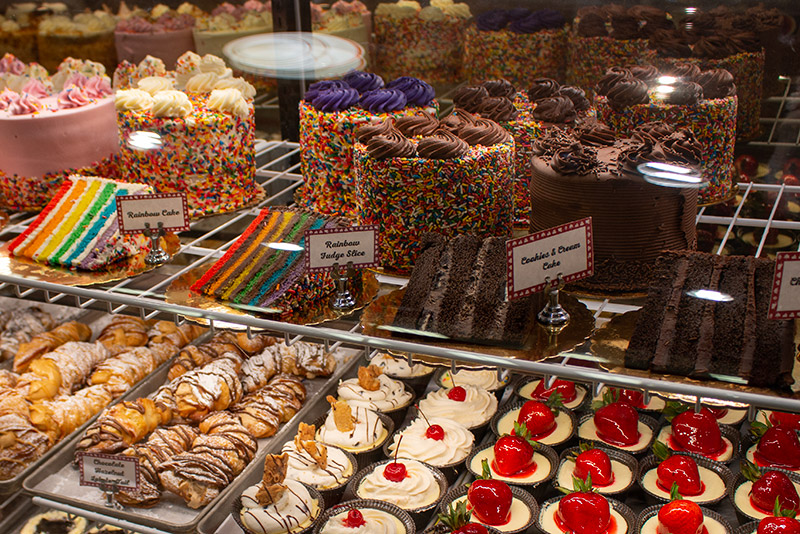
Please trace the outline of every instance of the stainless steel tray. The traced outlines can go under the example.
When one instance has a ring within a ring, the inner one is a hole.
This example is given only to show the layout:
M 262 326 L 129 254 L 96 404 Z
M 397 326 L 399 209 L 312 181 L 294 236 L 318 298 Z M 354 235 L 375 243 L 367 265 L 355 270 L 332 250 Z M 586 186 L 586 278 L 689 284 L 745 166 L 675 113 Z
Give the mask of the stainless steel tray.
M 74 513 L 83 510 L 90 512 L 86 517 L 129 529 L 132 525 L 141 525 L 152 531 L 179 533 L 196 531 L 201 520 L 221 502 L 230 502 L 229 497 L 234 489 L 240 487 L 240 480 L 260 475 L 264 455 L 278 443 L 283 444 L 287 429 L 294 433 L 300 421 L 310 420 L 307 413 L 315 407 L 321 392 L 327 392 L 335 389 L 341 376 L 351 372 L 361 359 L 356 357 L 364 353 L 363 349 L 340 349 L 336 351 L 340 361 L 335 373 L 327 379 L 306 380 L 307 401 L 298 413 L 274 437 L 258 440 L 259 449 L 253 461 L 212 503 L 198 510 L 189 509 L 182 499 L 165 491 L 160 503 L 150 509 L 106 507 L 104 493 L 97 488 L 79 486 L 79 471 L 72 465 L 75 447 L 81 436 L 76 436 L 52 456 L 25 480 L 23 488 L 30 493 L 46 500 L 46 504 L 54 508 Z M 166 382 L 168 367 L 150 376 L 138 391 L 138 396 L 146 396 Z

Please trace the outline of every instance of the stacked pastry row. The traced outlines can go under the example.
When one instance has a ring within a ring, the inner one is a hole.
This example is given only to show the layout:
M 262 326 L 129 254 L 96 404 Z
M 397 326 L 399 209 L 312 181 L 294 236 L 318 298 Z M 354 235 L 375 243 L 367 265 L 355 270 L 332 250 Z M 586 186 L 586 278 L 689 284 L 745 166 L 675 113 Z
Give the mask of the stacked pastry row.
M 201 345 L 184 347 L 169 370 L 167 382 L 149 396 L 120 403 L 106 410 L 86 431 L 76 448 L 76 456 L 83 452 L 119 454 L 138 458 L 140 465 L 139 490 L 117 492 L 116 499 L 125 506 L 152 507 L 160 502 L 165 490 L 182 497 L 190 508 L 198 508 L 210 503 L 252 460 L 258 449 L 257 439 L 271 436 L 301 408 L 307 394 L 302 380 L 331 375 L 337 363 L 333 354 L 314 344 L 299 342 L 289 346 L 269 336 L 238 334 L 223 332 Z
M 71 321 L 31 336 L 22 336 L 23 329 L 18 329 L 15 339 L 21 341 L 14 355 L 14 371 L 0 371 L 0 434 L 3 438 L 0 444 L 0 479 L 7 480 L 16 476 L 58 442 L 70 434 L 131 387 L 175 354 L 201 332 L 200 327 L 188 326 L 178 327 L 168 322 L 147 322 L 133 317 L 115 316 L 92 343 L 92 330 L 82 323 Z M 43 320 L 46 315 L 32 308 L 27 315 L 27 325 L 40 324 L 39 328 L 49 323 Z M 37 329 L 29 326 L 25 331 L 29 334 Z

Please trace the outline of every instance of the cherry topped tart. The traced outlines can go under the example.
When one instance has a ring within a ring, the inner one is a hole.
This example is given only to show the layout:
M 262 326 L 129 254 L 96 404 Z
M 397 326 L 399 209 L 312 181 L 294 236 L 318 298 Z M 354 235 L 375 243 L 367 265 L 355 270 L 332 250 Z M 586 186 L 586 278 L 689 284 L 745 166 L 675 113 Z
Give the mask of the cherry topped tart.
M 567 495 L 545 502 L 539 516 L 539 529 L 549 534 L 560 534 L 570 532 L 576 534 L 624 534 L 633 529 L 632 518 L 632 514 L 625 506 L 615 502 L 613 506 L 608 498 L 594 491 L 592 487 L 591 474 L 585 481 L 573 476 L 573 491 L 563 487 L 558 488 Z M 624 510 L 624 515 L 619 511 Z
M 746 459 L 762 467 L 774 467 L 800 473 L 800 442 L 796 431 L 789 426 L 782 424 L 775 426 L 754 421 L 751 425 L 750 433 L 758 442 L 746 452 Z
M 743 460 L 740 468 L 745 481 L 737 487 L 734 493 L 734 504 L 741 513 L 754 519 L 760 519 L 771 516 L 777 502 L 781 509 L 791 510 L 797 512 L 800 508 L 800 478 L 779 470 L 769 469 L 763 470 L 751 462 Z
M 594 490 L 602 494 L 611 495 L 627 490 L 633 482 L 637 462 L 630 454 L 599 447 L 587 442 L 581 442 L 579 446 L 565 451 L 566 456 L 561 463 L 556 478 L 556 485 L 562 487 L 568 487 L 571 483 L 573 477 L 586 481 L 590 476 Z
M 635 408 L 628 402 L 619 400 L 619 396 L 607 391 L 604 395 L 603 400 L 593 402 L 592 406 L 595 410 L 594 415 L 586 418 L 581 422 L 578 432 L 579 438 L 594 441 L 600 441 L 612 447 L 633 453 L 643 452 L 649 447 L 654 435 L 653 428 L 644 422 Z
M 726 462 L 731 460 L 736 452 L 732 441 L 723 435 L 716 418 L 708 408 L 704 407 L 697 413 L 687 405 L 675 402 L 669 402 L 663 413 L 671 425 L 663 427 L 657 439 L 663 442 L 672 450 L 680 452 L 691 452 L 719 462 Z
M 587 391 L 584 387 L 567 380 L 555 379 L 548 387 L 546 379 L 536 379 L 528 382 L 519 387 L 517 394 L 524 399 L 546 401 L 554 393 L 558 393 L 561 397 L 562 402 L 565 408 L 575 410 L 585 401 L 587 395 Z
M 569 440 L 574 435 L 574 420 L 570 412 L 566 411 L 561 403 L 560 394 L 555 393 L 545 402 L 533 400 L 526 401 L 522 405 L 517 404 L 496 419 L 495 431 L 497 435 L 513 434 L 515 423 L 519 423 L 525 426 L 531 439 L 549 446 L 556 446 Z
M 636 390 L 608 387 L 604 387 L 598 396 L 593 399 L 595 401 L 602 401 L 607 393 L 611 395 L 615 400 L 627 402 L 637 410 L 660 411 L 665 407 L 666 403 L 662 398 L 652 394 L 645 403 L 645 396 L 642 391 Z
M 732 475 L 726 467 L 719 465 L 715 466 L 709 462 L 704 465 L 699 465 L 698 460 L 686 454 L 674 453 L 662 442 L 655 441 L 652 448 L 656 461 L 650 460 L 646 465 L 654 466 L 643 472 L 639 483 L 645 491 L 662 500 L 669 500 L 671 488 L 675 484 L 684 499 L 703 504 L 716 503 L 726 495 L 726 478 L 730 479 Z
M 755 534 L 800 534 L 800 522 L 796 518 L 796 511 L 781 509 L 776 502 L 772 517 L 768 517 L 760 520 L 757 527 Z
M 644 510 L 641 521 L 640 534 L 723 534 L 730 533 L 730 526 L 723 519 L 712 512 L 702 508 L 695 502 L 682 498 L 675 483 L 670 490 L 671 501 L 656 510 Z
M 468 468 L 474 474 L 481 474 L 484 460 L 488 461 L 492 477 L 513 484 L 532 486 L 550 479 L 554 472 L 557 462 L 557 455 L 551 448 L 531 439 L 526 426 L 518 422 L 514 422 L 514 434 L 506 434 L 502 436 L 491 446 L 483 448 L 470 457 Z

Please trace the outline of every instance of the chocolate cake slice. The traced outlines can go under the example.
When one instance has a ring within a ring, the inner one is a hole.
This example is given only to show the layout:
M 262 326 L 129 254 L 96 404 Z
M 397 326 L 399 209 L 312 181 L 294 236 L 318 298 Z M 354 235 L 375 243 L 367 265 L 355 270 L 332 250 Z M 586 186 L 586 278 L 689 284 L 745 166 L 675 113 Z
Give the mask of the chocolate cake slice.
M 755 284 L 757 326 L 756 331 L 756 361 L 752 369 L 749 383 L 756 386 L 787 386 L 793 384 L 792 375 L 795 354 L 794 339 L 794 321 L 768 319 L 768 312 L 775 268 L 775 262 L 771 260 L 756 259 Z
M 755 338 L 756 326 L 754 281 L 755 264 L 752 257 L 733 257 L 726 259 L 727 269 L 721 274 L 718 289 L 721 294 L 733 296 L 733 301 L 716 303 L 714 312 L 711 359 L 707 366 L 699 360 L 696 369 L 697 375 L 706 372 L 720 375 L 739 376 L 749 376 L 752 367 L 755 348 Z
M 429 293 L 440 272 L 440 260 L 447 245 L 443 235 L 428 233 L 422 237 L 422 249 L 416 263 L 412 278 L 413 285 L 410 281 L 405 290 L 404 295 L 393 322 L 393 326 L 409 329 L 416 329 L 416 324 Z

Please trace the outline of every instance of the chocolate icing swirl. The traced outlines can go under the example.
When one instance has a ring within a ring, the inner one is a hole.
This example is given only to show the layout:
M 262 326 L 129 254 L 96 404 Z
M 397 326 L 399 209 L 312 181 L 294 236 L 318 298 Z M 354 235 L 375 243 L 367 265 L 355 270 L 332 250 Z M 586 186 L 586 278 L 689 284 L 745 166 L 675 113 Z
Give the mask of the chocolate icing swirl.
M 356 137 L 359 142 L 366 144 L 368 140 L 377 135 L 388 135 L 393 127 L 391 118 L 387 118 L 383 121 L 378 123 L 364 125 L 358 128 L 355 132 Z
M 605 18 L 598 14 L 593 12 L 590 12 L 580 17 L 578 24 L 578 34 L 582 37 L 604 37 L 608 36 L 608 32 L 606 28 L 606 22 Z
M 662 146 L 668 160 L 695 166 L 700 165 L 702 158 L 702 147 L 698 141 L 686 130 L 683 130 L 675 132 L 661 141 Z
M 532 81 L 532 85 L 527 92 L 530 101 L 535 102 L 543 98 L 554 96 L 561 87 L 557 81 L 550 78 L 538 78 Z
M 459 133 L 464 126 L 470 125 L 475 123 L 477 119 L 470 113 L 462 109 L 456 108 L 452 112 L 440 121 L 440 128 L 449 131 L 455 135 L 459 135 Z
M 604 146 L 610 146 L 614 144 L 616 140 L 616 136 L 613 130 L 606 125 L 601 123 L 595 123 L 580 128 L 576 133 L 580 141 L 583 145 L 599 147 Z
M 466 154 L 469 150 L 469 146 L 465 141 L 448 131 L 439 129 L 433 136 L 421 138 L 416 149 L 420 157 L 432 159 L 450 159 L 460 157 Z
M 729 42 L 729 48 L 733 53 L 756 52 L 761 51 L 761 43 L 756 34 L 750 31 L 743 31 L 727 35 Z
M 496 80 L 492 80 L 486 81 L 481 84 L 487 91 L 489 96 L 494 97 L 505 97 L 512 100 L 516 94 L 516 88 L 511 83 L 504 79 L 498 79 Z
M 480 14 L 475 17 L 475 21 L 478 31 L 499 31 L 506 27 L 509 21 L 507 10 L 497 9 L 495 10 L 491 10 Z
M 681 20 L 679 26 L 687 37 L 690 43 L 695 43 L 700 37 L 712 35 L 716 31 L 717 25 L 717 17 L 710 13 L 698 13 L 686 17 Z
M 413 143 L 403 136 L 400 132 L 392 127 L 386 135 L 377 135 L 369 139 L 366 144 L 367 151 L 372 158 L 377 159 L 385 159 L 399 157 L 415 157 L 415 149 Z
M 693 106 L 697 105 L 699 101 L 703 99 L 703 91 L 702 86 L 694 82 L 678 82 L 673 85 L 673 91 L 669 93 L 666 100 L 669 104 Z
M 357 103 L 359 99 L 359 94 L 356 90 L 345 85 L 345 88 L 335 88 L 319 92 L 311 102 L 312 106 L 321 111 L 342 111 Z
M 701 72 L 696 78 L 696 82 L 702 86 L 704 97 L 708 99 L 724 98 L 736 94 L 736 87 L 734 83 L 734 79 L 730 72 L 724 69 L 713 69 Z
M 608 90 L 607 95 L 609 105 L 614 109 L 618 111 L 637 104 L 644 104 L 649 103 L 648 88 L 646 83 L 636 78 L 631 77 L 621 79 L 612 87 Z
M 633 65 L 628 67 L 631 74 L 634 77 L 645 82 L 649 86 L 655 85 L 660 75 L 659 69 L 652 65 Z
M 666 123 L 662 122 L 648 122 L 641 125 L 634 129 L 632 139 L 633 139 L 645 144 L 654 144 L 674 133 L 673 127 Z
M 490 96 L 486 88 L 482 86 L 462 86 L 455 91 L 452 98 L 455 106 L 466 110 L 473 113 L 477 112 L 481 102 Z
M 342 80 L 360 93 L 380 89 L 384 87 L 384 80 L 376 74 L 357 70 L 353 70 L 343 76 Z
M 657 54 L 661 57 L 682 58 L 692 57 L 692 50 L 684 36 L 675 31 L 669 30 L 660 30 L 652 33 L 649 37 L 649 47 L 656 50 Z
M 512 101 L 503 97 L 488 97 L 481 102 L 476 111 L 477 113 L 486 118 L 499 122 L 510 121 L 515 119 L 518 113 Z
M 510 134 L 497 123 L 488 119 L 479 118 L 472 124 L 466 124 L 462 127 L 458 136 L 470 146 L 480 145 L 485 146 L 490 146 L 510 140 Z
M 439 121 L 432 115 L 428 113 L 418 113 L 412 116 L 397 117 L 395 127 L 404 135 L 410 138 L 414 137 L 431 135 L 439 126 Z
M 691 63 L 676 63 L 664 69 L 664 74 L 675 77 L 682 81 L 695 81 L 701 72 L 700 68 L 695 64 Z
M 322 81 L 316 82 L 310 85 L 304 96 L 304 100 L 307 102 L 312 102 L 320 93 L 335 89 L 345 89 L 349 87 L 348 84 L 340 80 L 324 80 Z
M 557 94 L 559 96 L 567 96 L 572 102 L 576 111 L 579 112 L 584 111 L 589 109 L 591 105 L 589 100 L 586 98 L 584 90 L 576 86 L 561 86 Z
M 609 90 L 621 80 L 627 78 L 632 77 L 630 70 L 624 67 L 620 67 L 612 67 L 607 70 L 605 74 L 598 82 L 596 88 L 597 95 L 606 96 Z
M 569 97 L 559 95 L 538 100 L 532 116 L 537 120 L 545 122 L 560 124 L 572 123 L 577 119 L 577 115 L 574 104 Z
M 395 89 L 377 89 L 370 91 L 364 92 L 361 96 L 359 103 L 365 109 L 373 113 L 383 113 L 395 111 L 405 108 L 407 101 L 406 96 L 402 91 Z
M 550 165 L 553 170 L 562 174 L 574 174 L 585 175 L 591 173 L 597 166 L 597 154 L 592 148 L 584 147 L 579 143 L 575 143 L 566 150 L 557 151 L 551 160 Z
M 610 36 L 617 40 L 629 40 L 642 38 L 641 37 L 639 26 L 639 20 L 635 17 L 625 14 L 611 16 L 611 24 L 612 30 Z
M 397 89 L 403 92 L 406 96 L 408 105 L 413 106 L 425 106 L 431 103 L 435 95 L 435 91 L 433 87 L 420 79 L 408 76 L 404 76 L 396 79 L 386 85 L 386 89 Z
M 715 59 L 722 59 L 732 55 L 732 51 L 729 46 L 729 42 L 725 37 L 717 35 L 702 36 L 695 42 L 692 50 L 695 57 Z

